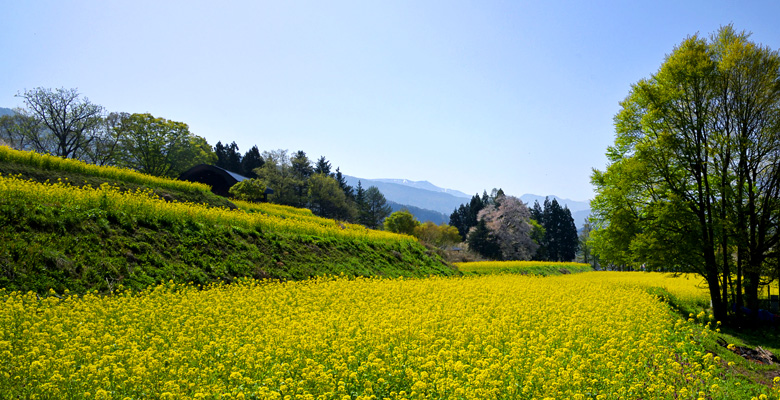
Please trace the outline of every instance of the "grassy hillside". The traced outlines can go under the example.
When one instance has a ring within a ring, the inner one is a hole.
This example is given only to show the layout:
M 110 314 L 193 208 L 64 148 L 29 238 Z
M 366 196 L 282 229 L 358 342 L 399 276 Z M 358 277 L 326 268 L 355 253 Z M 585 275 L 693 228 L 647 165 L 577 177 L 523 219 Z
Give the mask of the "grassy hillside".
M 0 226 L 4 227 L 0 233 L 0 286 L 12 290 L 44 292 L 50 289 L 82 293 L 90 290 L 107 291 L 120 286 L 140 288 L 170 280 L 205 284 L 215 281 L 231 281 L 241 277 L 285 279 L 299 279 L 328 274 L 343 274 L 353 276 L 424 276 L 432 274 L 452 275 L 458 272 L 411 237 L 382 232 L 313 216 L 310 211 L 271 205 L 240 202 L 232 203 L 209 192 L 205 186 L 151 177 L 126 170 L 96 167 L 74 161 L 0 148 Z

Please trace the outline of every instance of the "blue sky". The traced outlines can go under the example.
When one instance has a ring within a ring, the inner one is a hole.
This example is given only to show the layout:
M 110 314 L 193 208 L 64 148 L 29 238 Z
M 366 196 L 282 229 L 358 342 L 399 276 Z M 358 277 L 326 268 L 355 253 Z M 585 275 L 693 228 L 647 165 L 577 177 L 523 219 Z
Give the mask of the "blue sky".
M 709 35 L 725 24 L 753 33 L 752 40 L 780 50 L 780 1 L 655 1 L 651 2 L 567 1 L 274 1 L 133 1 L 13 1 L 4 3 L 0 17 L 0 108 L 23 106 L 16 93 L 36 87 L 73 88 L 110 111 L 139 112 L 187 123 L 193 133 L 205 137 L 210 143 L 235 141 L 243 152 L 255 144 L 262 150 L 304 150 L 313 160 L 323 155 L 346 174 L 366 178 L 396 178 L 427 180 L 439 186 L 475 193 L 498 186 L 514 196 L 529 193 L 581 200 L 592 198 L 591 169 L 606 167 L 605 149 L 614 139 L 612 119 L 631 84 L 657 71 L 665 56 L 688 35 Z

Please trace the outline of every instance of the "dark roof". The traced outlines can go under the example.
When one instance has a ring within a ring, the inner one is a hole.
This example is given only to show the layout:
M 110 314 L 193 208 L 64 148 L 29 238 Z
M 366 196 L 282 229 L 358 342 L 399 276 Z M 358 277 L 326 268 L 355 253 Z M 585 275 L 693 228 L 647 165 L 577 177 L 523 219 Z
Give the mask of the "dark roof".
M 210 186 L 215 194 L 224 196 L 228 196 L 228 191 L 230 187 L 239 182 L 250 178 L 244 176 L 224 169 L 216 166 L 204 164 L 199 164 L 182 173 L 178 178 L 181 180 L 204 183 Z

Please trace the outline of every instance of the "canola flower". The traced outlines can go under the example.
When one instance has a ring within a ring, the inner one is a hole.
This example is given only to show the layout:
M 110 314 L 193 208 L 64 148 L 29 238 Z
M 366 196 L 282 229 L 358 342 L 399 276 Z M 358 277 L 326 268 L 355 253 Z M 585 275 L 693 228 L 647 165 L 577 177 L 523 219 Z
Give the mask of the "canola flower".
M 612 283 L 585 274 L 546 278 L 512 275 L 404 280 L 322 278 L 305 281 L 281 283 L 250 281 L 204 289 L 168 284 L 137 293 L 121 293 L 106 297 L 91 296 L 38 299 L 34 293 L 0 293 L 0 392 L 10 398 L 125 399 L 573 399 L 734 399 L 719 359 L 703 351 L 697 340 L 708 333 L 707 327 L 674 318 L 668 307 L 640 288 Z M 778 398 L 775 389 L 759 387 L 738 394 L 762 398 Z
M 483 274 L 490 273 L 522 273 L 532 271 L 537 268 L 545 268 L 549 267 L 562 268 L 577 272 L 583 272 L 592 270 L 591 265 L 586 263 L 566 262 L 536 261 L 479 261 L 475 262 L 469 262 L 455 263 L 456 267 L 463 272 Z
M 200 191 L 205 192 L 210 191 L 210 187 L 205 184 L 149 175 L 129 169 L 112 166 L 101 166 L 70 158 L 66 159 L 49 154 L 38 153 L 34 151 L 26 151 L 16 150 L 6 146 L 0 146 L 0 161 L 7 161 L 49 170 L 59 170 L 80 173 L 110 179 L 120 180 L 150 186 L 194 192 Z
M 249 212 L 224 208 L 209 207 L 205 205 L 192 203 L 168 202 L 155 195 L 151 189 L 124 192 L 106 183 L 97 188 L 72 186 L 62 182 L 48 183 L 40 183 L 0 174 L 0 204 L 11 202 L 18 204 L 38 204 L 42 206 L 59 208 L 65 210 L 98 210 L 104 212 L 153 220 L 164 219 L 175 221 L 191 221 L 199 223 L 292 234 L 355 239 L 359 240 L 416 241 L 413 237 L 368 229 L 360 225 L 344 223 L 314 216 L 304 211 L 294 212 L 286 209 L 282 206 L 257 208 L 259 210 L 276 210 L 263 212 Z

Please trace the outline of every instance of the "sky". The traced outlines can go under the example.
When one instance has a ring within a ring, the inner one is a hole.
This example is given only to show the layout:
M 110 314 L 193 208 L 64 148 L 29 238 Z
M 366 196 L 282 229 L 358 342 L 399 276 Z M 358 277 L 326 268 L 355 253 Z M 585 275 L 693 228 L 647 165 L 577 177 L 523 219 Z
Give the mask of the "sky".
M 112 112 L 144 113 L 188 124 L 192 133 L 206 138 L 210 144 L 236 142 L 242 152 L 256 144 L 260 150 L 304 150 L 312 161 L 324 156 L 345 174 L 370 179 L 391 178 L 429 181 L 438 186 L 475 194 L 501 187 L 508 195 L 553 195 L 579 201 L 592 198 L 591 170 L 606 168 L 605 150 L 614 140 L 613 118 L 632 84 L 656 72 L 668 54 L 689 35 L 710 35 L 726 24 L 751 33 L 753 41 L 780 50 L 780 2 L 768 1 L 410 1 L 56 1 L 8 1 L 0 9 L 0 108 L 24 107 L 18 93 L 35 88 L 77 88 L 82 96 Z

